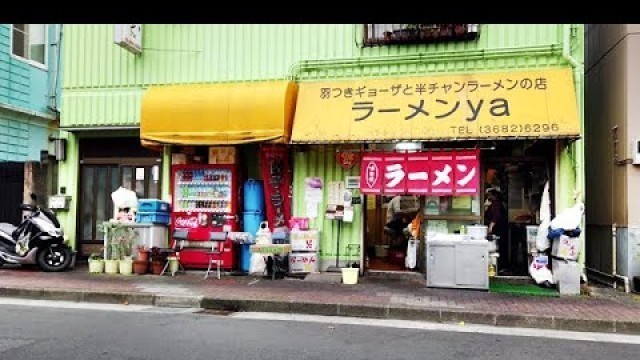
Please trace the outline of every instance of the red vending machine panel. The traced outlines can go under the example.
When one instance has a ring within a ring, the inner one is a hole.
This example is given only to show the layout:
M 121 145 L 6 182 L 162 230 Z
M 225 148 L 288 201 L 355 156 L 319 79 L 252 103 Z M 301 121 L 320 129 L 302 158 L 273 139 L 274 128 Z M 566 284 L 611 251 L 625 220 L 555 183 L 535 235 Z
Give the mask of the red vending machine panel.
M 237 231 L 238 223 L 237 209 L 238 189 L 236 165 L 205 165 L 195 164 L 191 165 L 172 165 L 172 190 L 173 198 L 171 230 L 189 230 L 189 246 L 182 250 L 180 255 L 181 263 L 187 268 L 207 268 L 209 259 L 206 252 L 211 250 L 212 244 L 209 240 L 210 232 Z M 229 239 L 224 245 L 224 251 L 222 257 L 222 268 L 229 271 L 236 266 L 236 248 Z

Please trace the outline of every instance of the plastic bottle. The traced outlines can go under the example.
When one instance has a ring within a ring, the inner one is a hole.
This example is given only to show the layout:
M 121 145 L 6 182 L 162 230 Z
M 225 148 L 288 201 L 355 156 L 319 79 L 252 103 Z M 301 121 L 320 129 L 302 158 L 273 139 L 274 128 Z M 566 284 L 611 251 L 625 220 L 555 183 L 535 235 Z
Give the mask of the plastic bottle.
M 489 267 L 488 272 L 488 276 L 491 277 L 495 277 L 496 275 L 496 269 L 494 264 L 490 264 Z

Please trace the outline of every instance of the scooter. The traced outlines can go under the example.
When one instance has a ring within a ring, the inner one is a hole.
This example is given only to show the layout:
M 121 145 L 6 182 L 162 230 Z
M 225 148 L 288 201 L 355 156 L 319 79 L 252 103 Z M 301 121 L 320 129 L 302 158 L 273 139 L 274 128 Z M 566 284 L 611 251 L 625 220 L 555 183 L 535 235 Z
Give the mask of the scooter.
M 21 204 L 20 209 L 27 214 L 17 227 L 9 223 L 0 223 L 0 268 L 5 264 L 33 265 L 37 264 L 41 270 L 49 272 L 58 272 L 72 269 L 75 265 L 76 253 L 66 244 L 61 226 L 54 213 L 50 210 L 27 204 Z

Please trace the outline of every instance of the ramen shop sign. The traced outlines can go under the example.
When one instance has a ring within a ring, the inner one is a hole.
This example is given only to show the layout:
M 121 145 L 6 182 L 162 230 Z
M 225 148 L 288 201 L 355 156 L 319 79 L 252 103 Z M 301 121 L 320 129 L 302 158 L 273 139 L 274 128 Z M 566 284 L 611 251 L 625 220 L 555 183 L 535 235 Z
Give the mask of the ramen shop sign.
M 397 152 L 387 153 L 370 153 L 363 156 L 361 162 L 361 174 L 360 189 L 363 194 L 378 194 L 395 195 L 402 194 L 425 195 L 478 195 L 480 183 L 480 155 L 479 150 L 469 150 L 471 151 L 429 152 L 401 153 Z

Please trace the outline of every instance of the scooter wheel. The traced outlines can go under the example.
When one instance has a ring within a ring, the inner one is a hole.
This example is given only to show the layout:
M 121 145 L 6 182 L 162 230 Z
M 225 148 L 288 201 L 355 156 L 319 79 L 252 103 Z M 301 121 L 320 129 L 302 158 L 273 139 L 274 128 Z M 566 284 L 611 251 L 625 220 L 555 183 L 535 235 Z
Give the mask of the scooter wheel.
M 36 259 L 38 265 L 43 271 L 50 272 L 58 272 L 66 270 L 70 264 L 72 260 L 72 253 L 69 248 L 64 246 L 59 246 L 61 247 L 45 248 L 37 252 Z

